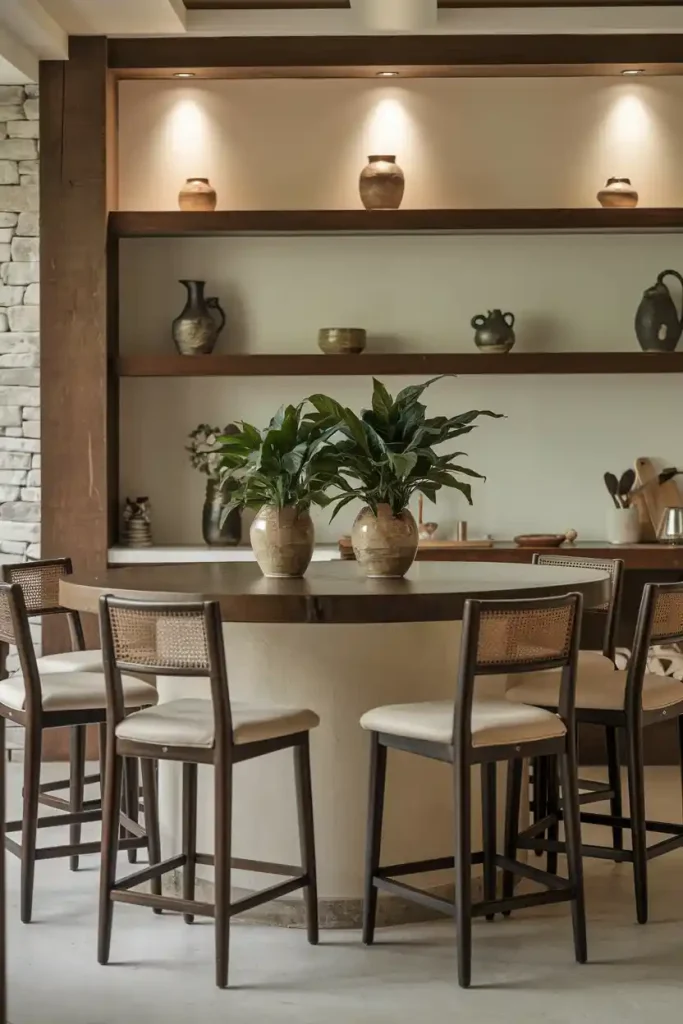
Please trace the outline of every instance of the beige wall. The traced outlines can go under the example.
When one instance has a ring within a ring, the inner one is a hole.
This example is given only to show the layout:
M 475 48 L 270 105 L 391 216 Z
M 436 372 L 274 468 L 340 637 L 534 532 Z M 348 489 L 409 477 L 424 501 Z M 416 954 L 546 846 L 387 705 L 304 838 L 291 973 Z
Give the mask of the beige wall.
M 418 81 L 393 84 L 346 81 L 289 82 L 124 82 L 121 87 L 121 199 L 124 209 L 175 208 L 178 186 L 191 173 L 209 176 L 218 190 L 220 208 L 358 207 L 357 175 L 369 150 L 394 150 L 407 174 L 406 206 L 593 206 L 595 192 L 608 174 L 630 174 L 645 205 L 683 205 L 681 79 L 645 80 L 591 79 Z M 517 313 L 519 350 L 634 350 L 633 316 L 642 291 L 665 266 L 682 267 L 681 237 L 666 235 L 320 237 L 130 240 L 122 244 L 122 346 L 125 351 L 171 351 L 170 322 L 184 305 L 180 277 L 204 278 L 225 305 L 229 322 L 216 351 L 314 351 L 317 327 L 338 324 L 365 326 L 374 350 L 471 351 L 470 316 L 495 305 Z M 681 380 L 652 377 L 461 378 L 434 387 L 429 411 L 453 411 L 477 406 L 507 413 L 507 421 L 485 423 L 462 444 L 488 481 L 476 488 L 475 509 L 468 512 L 459 497 L 441 497 L 434 516 L 448 527 L 459 516 L 469 517 L 472 530 L 508 537 L 521 531 L 577 529 L 585 539 L 603 537 L 607 499 L 600 479 L 607 468 L 619 473 L 638 455 L 659 456 L 668 463 L 683 462 L 679 420 Z M 122 387 L 122 492 L 150 493 L 154 507 L 156 540 L 163 543 L 200 541 L 201 480 L 188 466 L 183 449 L 185 433 L 201 420 L 225 421 L 242 416 L 262 424 L 279 404 L 325 389 L 354 407 L 368 400 L 368 379 L 292 379 L 125 380 Z M 351 510 L 330 528 L 320 519 L 319 540 L 334 539 L 354 517 Z

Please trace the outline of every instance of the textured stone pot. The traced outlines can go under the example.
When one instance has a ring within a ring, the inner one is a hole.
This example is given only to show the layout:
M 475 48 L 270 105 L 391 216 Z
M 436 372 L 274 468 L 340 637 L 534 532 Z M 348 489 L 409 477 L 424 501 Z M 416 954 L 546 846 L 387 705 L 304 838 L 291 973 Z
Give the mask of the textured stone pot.
M 257 514 L 250 528 L 251 545 L 264 576 L 274 578 L 303 576 L 312 558 L 314 543 L 314 529 L 308 511 L 298 512 L 292 507 L 278 508 L 274 506 L 263 506 Z
M 180 210 L 188 212 L 210 212 L 216 209 L 217 195 L 215 189 L 211 186 L 208 178 L 188 178 L 180 190 L 178 197 L 178 202 Z
M 629 178 L 617 178 L 613 177 L 608 179 L 605 186 L 597 194 L 598 201 L 603 208 L 633 208 L 637 206 L 638 202 L 638 192 L 632 186 Z
M 204 293 L 205 282 L 197 280 L 180 280 L 187 290 L 187 298 L 185 306 L 180 315 L 172 321 L 172 338 L 180 355 L 191 356 L 211 353 L 221 332 L 225 325 L 226 317 L 217 297 L 205 298 Z M 218 323 L 211 311 L 215 310 L 219 318 Z
M 418 529 L 414 518 L 409 510 L 405 509 L 397 516 L 393 515 L 389 505 L 383 504 L 378 506 L 376 517 L 369 507 L 364 507 L 358 515 L 352 527 L 352 545 L 357 562 L 369 578 L 402 578 L 415 560 L 418 543 Z
M 228 499 L 216 480 L 208 479 L 202 515 L 202 534 L 205 543 L 210 546 L 235 546 L 239 544 L 241 539 L 241 513 L 239 508 L 232 509 L 225 517 L 224 512 Z
M 359 183 L 360 196 L 365 208 L 369 210 L 398 209 L 402 201 L 405 185 L 404 173 L 396 163 L 394 155 L 370 155 L 368 164 L 361 173 Z

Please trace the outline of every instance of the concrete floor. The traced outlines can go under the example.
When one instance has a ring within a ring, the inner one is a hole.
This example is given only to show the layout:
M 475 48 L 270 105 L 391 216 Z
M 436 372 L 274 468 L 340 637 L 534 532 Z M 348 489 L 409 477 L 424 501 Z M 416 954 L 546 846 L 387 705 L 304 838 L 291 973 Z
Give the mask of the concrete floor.
M 180 918 L 120 904 L 115 913 L 111 966 L 100 968 L 96 960 L 97 859 L 88 857 L 83 870 L 71 875 L 64 861 L 44 862 L 37 867 L 34 923 L 23 927 L 18 920 L 18 861 L 8 856 L 10 1021 L 14 1024 L 113 1024 L 161 1020 L 165 1024 L 230 1022 L 320 1024 L 410 1024 L 476 1019 L 483 1024 L 610 1022 L 659 1024 L 679 1019 L 683 997 L 683 852 L 677 852 L 651 863 L 651 921 L 646 927 L 634 924 L 630 866 L 586 861 L 590 964 L 574 964 L 567 906 L 522 912 L 510 919 L 474 924 L 473 989 L 463 993 L 455 982 L 455 935 L 449 922 L 381 930 L 375 948 L 364 949 L 356 932 L 325 932 L 319 948 L 308 947 L 304 932 L 237 924 L 232 931 L 231 990 L 222 992 L 213 987 L 213 939 L 211 922 L 185 926 Z M 648 774 L 648 814 L 653 817 L 681 820 L 679 770 L 654 768 Z M 20 765 L 10 765 L 9 802 L 16 815 L 20 785 Z

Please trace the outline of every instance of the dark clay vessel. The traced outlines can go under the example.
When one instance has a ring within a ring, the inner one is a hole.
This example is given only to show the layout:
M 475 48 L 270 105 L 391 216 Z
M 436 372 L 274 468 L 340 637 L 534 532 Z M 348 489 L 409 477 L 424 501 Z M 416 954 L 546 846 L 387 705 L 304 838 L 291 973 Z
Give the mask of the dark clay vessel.
M 668 276 L 675 277 L 683 288 L 683 277 L 675 270 L 665 270 L 658 275 L 655 285 L 645 290 L 635 316 L 635 330 L 640 346 L 644 351 L 657 352 L 674 352 L 683 331 L 683 317 L 679 318 L 670 290 L 663 280 Z
M 508 312 L 503 314 L 499 309 L 487 311 L 487 315 L 478 315 L 472 318 L 471 326 L 475 328 L 474 342 L 480 351 L 488 353 L 506 353 L 512 348 L 515 342 L 515 334 L 513 328 L 515 320 L 514 314 Z
M 179 353 L 183 355 L 209 354 L 213 349 L 219 335 L 225 325 L 226 320 L 224 312 L 217 298 L 204 298 L 205 281 L 180 280 L 187 290 L 187 299 L 184 309 L 172 323 L 172 336 Z M 217 311 L 220 322 L 218 324 L 211 310 Z
M 210 546 L 235 546 L 239 544 L 241 539 L 241 513 L 239 509 L 232 509 L 223 521 L 223 514 L 226 503 L 225 496 L 215 480 L 208 479 L 202 517 L 202 533 L 205 543 Z

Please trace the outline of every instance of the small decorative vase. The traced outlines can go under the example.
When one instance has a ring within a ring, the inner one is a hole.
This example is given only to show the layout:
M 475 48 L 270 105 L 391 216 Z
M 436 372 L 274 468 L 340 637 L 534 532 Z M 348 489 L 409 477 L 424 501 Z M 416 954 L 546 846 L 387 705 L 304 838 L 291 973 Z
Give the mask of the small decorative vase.
M 206 492 L 202 515 L 202 534 L 205 543 L 210 546 L 235 546 L 239 544 L 241 539 L 241 513 L 239 509 L 232 509 L 224 518 L 224 510 L 227 503 L 227 496 L 217 481 L 210 478 L 207 481 Z
M 172 322 L 172 336 L 179 353 L 188 356 L 211 353 L 219 335 L 225 326 L 226 318 L 218 298 L 204 298 L 205 281 L 180 280 L 187 290 L 187 299 L 183 312 Z M 212 314 L 211 310 L 216 310 L 221 320 L 218 324 Z
M 607 538 L 609 543 L 614 545 L 635 544 L 640 541 L 640 526 L 638 512 L 635 507 L 629 507 L 625 509 L 608 508 L 607 513 Z
M 357 516 L 352 528 L 352 544 L 356 560 L 368 578 L 403 578 L 415 559 L 418 545 L 418 528 L 414 518 L 409 510 L 405 508 L 399 515 L 394 516 L 388 504 L 379 504 L 375 515 L 370 507 L 364 507 Z
M 360 354 L 364 350 L 366 343 L 366 330 L 358 328 L 321 328 L 318 334 L 318 344 L 323 353 L 330 355 Z
M 314 529 L 308 511 L 299 512 L 293 507 L 279 508 L 267 505 L 261 508 L 254 519 L 250 529 L 251 545 L 259 565 L 264 575 L 269 578 L 281 578 L 302 577 L 307 569 L 312 557 L 314 545 Z
M 394 155 L 370 155 L 368 164 L 361 172 L 359 183 L 360 196 L 364 206 L 368 210 L 386 210 L 399 208 L 404 194 L 405 182 L 404 174 L 400 167 L 396 164 Z
M 603 208 L 635 208 L 638 203 L 638 193 L 632 186 L 629 178 L 622 178 L 610 177 L 603 188 L 597 194 L 597 200 Z
M 188 212 L 210 212 L 216 210 L 217 196 L 215 189 L 211 186 L 208 178 L 189 177 L 180 190 L 178 197 L 178 202 L 180 210 Z
M 513 329 L 515 318 L 511 311 L 503 314 L 499 309 L 488 311 L 486 316 L 480 314 L 472 318 L 471 326 L 475 328 L 474 342 L 478 349 L 483 352 L 497 354 L 507 353 L 515 344 L 515 334 Z
M 670 289 L 665 282 L 665 277 L 674 277 L 683 289 L 683 276 L 674 270 L 664 270 L 658 276 L 654 285 L 646 289 L 636 312 L 635 323 L 636 336 L 642 349 L 647 352 L 674 352 L 683 332 L 683 310 L 680 319 Z M 681 294 L 680 287 L 677 293 Z
M 139 497 L 135 499 L 126 498 L 123 514 L 123 521 L 121 539 L 122 546 L 133 548 L 142 548 L 151 547 L 153 542 L 151 528 L 150 502 L 148 497 Z

